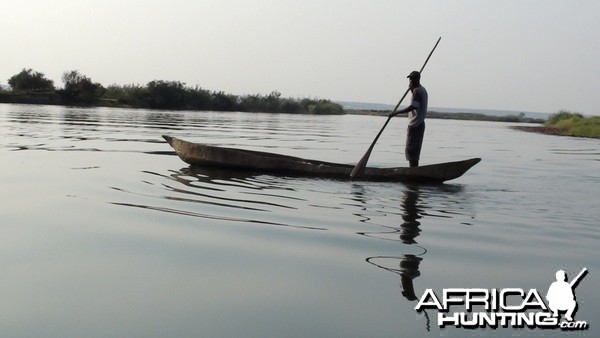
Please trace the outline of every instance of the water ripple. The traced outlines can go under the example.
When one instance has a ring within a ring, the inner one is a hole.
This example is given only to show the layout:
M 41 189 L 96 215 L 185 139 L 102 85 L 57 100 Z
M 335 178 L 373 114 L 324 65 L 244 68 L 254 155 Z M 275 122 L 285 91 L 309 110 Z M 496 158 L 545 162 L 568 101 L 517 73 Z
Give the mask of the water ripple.
M 111 202 L 111 204 L 121 206 L 137 208 L 181 215 L 188 216 L 196 217 L 204 219 L 209 219 L 227 221 L 234 222 L 253 223 L 263 225 L 283 226 L 284 227 L 296 228 L 314 230 L 327 230 L 324 228 L 305 226 L 292 225 L 283 223 L 264 221 L 252 219 L 239 218 L 213 215 L 202 213 L 181 210 L 157 206 L 142 205 L 136 204 L 117 202 Z

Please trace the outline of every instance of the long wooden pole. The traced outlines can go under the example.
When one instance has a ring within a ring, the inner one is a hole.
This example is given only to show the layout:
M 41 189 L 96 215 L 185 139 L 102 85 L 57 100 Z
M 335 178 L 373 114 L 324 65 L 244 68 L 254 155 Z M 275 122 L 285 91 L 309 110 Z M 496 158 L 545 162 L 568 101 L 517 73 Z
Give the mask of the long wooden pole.
M 354 168 L 350 175 L 351 179 L 357 178 L 361 176 L 364 172 L 371 153 L 375 145 L 383 131 L 391 119 L 389 116 L 388 118 L 363 157 L 360 160 Z M 436 48 L 440 41 L 442 37 L 439 37 L 436 43 L 431 51 L 428 56 L 420 70 L 420 73 L 422 73 L 425 67 Z M 410 90 L 411 89 L 407 89 L 393 110 L 392 113 L 396 111 Z

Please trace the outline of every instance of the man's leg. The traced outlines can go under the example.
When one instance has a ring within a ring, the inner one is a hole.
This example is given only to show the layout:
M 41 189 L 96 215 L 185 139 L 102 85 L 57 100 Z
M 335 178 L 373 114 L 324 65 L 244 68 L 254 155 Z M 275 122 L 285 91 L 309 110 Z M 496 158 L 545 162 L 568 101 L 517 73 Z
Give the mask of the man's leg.
M 422 124 L 416 127 L 408 127 L 407 130 L 406 148 L 405 149 L 406 158 L 409 162 L 410 167 L 417 167 L 419 162 L 420 154 L 423 140 L 424 136 L 425 125 L 424 121 Z

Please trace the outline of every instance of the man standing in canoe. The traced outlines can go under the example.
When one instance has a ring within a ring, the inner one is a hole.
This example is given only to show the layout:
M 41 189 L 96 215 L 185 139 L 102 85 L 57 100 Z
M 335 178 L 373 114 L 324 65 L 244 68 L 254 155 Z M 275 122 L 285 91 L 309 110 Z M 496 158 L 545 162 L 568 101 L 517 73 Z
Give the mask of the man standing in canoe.
M 412 99 L 410 104 L 408 107 L 389 114 L 390 118 L 400 114 L 408 113 L 409 122 L 408 125 L 405 151 L 406 159 L 409 161 L 410 167 L 416 167 L 418 166 L 425 128 L 425 119 L 427 111 L 428 101 L 428 94 L 425 88 L 420 83 L 420 73 L 417 71 L 413 71 L 408 75 L 409 83 L 409 89 L 412 93 Z

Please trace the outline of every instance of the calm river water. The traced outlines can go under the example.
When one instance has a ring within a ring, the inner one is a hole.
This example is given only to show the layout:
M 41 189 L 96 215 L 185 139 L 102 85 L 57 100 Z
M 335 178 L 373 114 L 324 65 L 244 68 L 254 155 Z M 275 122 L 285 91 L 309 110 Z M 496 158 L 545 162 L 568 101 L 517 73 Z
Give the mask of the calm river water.
M 540 336 L 570 333 L 559 330 L 500 328 L 492 329 L 439 328 L 436 308 L 417 313 L 414 309 L 426 289 L 432 289 L 441 297 L 443 288 L 537 289 L 544 298 L 557 270 L 564 269 L 570 281 L 585 266 L 589 272 L 575 287 L 578 306 L 575 319 L 588 322 L 588 331 L 571 333 L 594 336 L 600 317 L 600 286 L 598 254 L 600 239 L 600 140 L 538 135 L 514 130 L 504 123 L 428 120 L 422 164 L 481 157 L 483 161 L 460 178 L 438 187 L 283 177 L 191 168 L 174 155 L 160 135 L 168 134 L 192 141 L 354 164 L 363 154 L 386 118 L 367 116 L 324 116 L 202 112 L 168 112 L 116 109 L 92 109 L 0 104 L 0 247 L 2 264 L 0 322 L 0 337 L 295 337 Z M 370 166 L 405 166 L 403 151 L 406 120 L 400 117 L 391 122 L 372 153 Z

